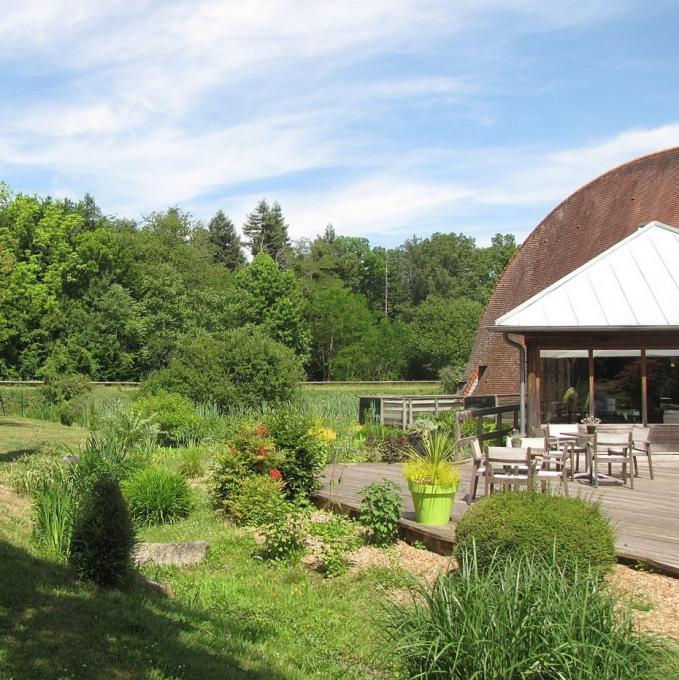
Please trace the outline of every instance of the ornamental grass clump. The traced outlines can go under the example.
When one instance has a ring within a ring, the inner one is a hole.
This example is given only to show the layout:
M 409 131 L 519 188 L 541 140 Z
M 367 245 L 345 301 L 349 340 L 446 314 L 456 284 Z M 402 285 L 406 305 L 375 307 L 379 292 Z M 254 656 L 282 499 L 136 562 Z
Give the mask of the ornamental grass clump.
M 603 573 L 611 569 L 615 561 L 614 532 L 600 505 L 583 499 L 530 492 L 508 492 L 494 493 L 478 501 L 466 511 L 457 524 L 455 555 L 460 560 L 473 548 L 476 554 L 477 565 L 481 569 L 487 568 L 494 559 L 526 554 L 536 554 L 545 557 L 553 554 L 558 563 L 568 565 L 576 564 Z
M 185 480 L 181 475 L 157 468 L 145 468 L 129 479 L 125 481 L 123 487 L 132 517 L 136 525 L 148 525 L 172 523 L 187 516 L 192 506 L 190 490 Z
M 408 459 L 403 468 L 404 476 L 409 483 L 425 486 L 455 487 L 459 484 L 460 476 L 459 467 L 455 464 L 454 459 L 456 449 L 454 438 L 444 431 L 425 431 L 422 436 L 421 452 L 411 446 L 407 449 Z
M 662 638 L 639 632 L 628 607 L 604 587 L 596 571 L 574 564 L 568 569 L 554 559 L 526 555 L 494 560 L 481 570 L 474 554 L 470 553 L 462 559 L 460 569 L 439 578 L 433 586 L 413 585 L 411 601 L 390 603 L 387 610 L 386 633 L 391 649 L 401 664 L 406 678 L 422 680 L 444 678 L 454 680 L 635 680 L 643 678 L 676 677 L 662 672 L 674 662 L 669 644 Z

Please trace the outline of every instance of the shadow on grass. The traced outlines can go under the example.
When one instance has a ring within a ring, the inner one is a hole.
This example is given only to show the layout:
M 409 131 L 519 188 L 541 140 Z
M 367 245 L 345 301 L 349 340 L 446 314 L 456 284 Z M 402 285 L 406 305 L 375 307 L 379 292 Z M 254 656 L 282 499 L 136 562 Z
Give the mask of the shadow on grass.
M 40 451 L 40 446 L 35 447 L 12 450 L 0 454 L 0 463 L 8 463 L 17 461 L 21 458 L 36 454 Z
M 124 592 L 99 590 L 74 580 L 67 567 L 36 557 L 4 540 L 0 540 L 0 677 L 18 680 L 41 680 L 49 678 L 152 678 L 156 680 L 163 678 L 247 678 L 255 680 L 285 680 L 287 676 L 272 670 L 251 646 L 253 641 L 268 636 L 266 629 L 254 622 L 223 617 L 213 621 L 210 613 L 190 610 L 161 595 L 150 594 L 137 588 Z M 206 631 L 217 623 L 224 635 L 217 641 Z

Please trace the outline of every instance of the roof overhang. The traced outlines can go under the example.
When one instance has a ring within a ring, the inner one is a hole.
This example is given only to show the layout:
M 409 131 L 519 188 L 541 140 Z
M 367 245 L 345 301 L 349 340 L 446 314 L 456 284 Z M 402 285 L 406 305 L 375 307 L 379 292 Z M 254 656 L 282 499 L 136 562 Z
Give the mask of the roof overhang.
M 679 330 L 679 229 L 654 220 L 501 316 L 487 329 L 494 332 L 521 334 L 618 333 L 633 332 L 640 333 Z M 541 262 L 537 257 L 532 266 L 540 268 Z
M 665 325 L 657 326 L 632 326 L 628 325 L 622 326 L 564 326 L 560 327 L 554 326 L 509 326 L 494 325 L 490 326 L 484 326 L 485 330 L 492 332 L 523 335 L 544 334 L 555 334 L 559 335 L 571 333 L 586 333 L 599 334 L 633 332 L 637 333 L 642 332 L 654 333 L 661 332 L 679 332 L 679 326 L 669 326 Z

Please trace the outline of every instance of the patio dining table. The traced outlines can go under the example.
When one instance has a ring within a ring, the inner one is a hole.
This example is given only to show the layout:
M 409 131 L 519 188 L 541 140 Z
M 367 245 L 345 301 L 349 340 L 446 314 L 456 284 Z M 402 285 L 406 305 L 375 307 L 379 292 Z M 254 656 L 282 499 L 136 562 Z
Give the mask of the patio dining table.
M 560 434 L 558 438 L 562 440 L 567 440 L 575 443 L 584 444 L 585 450 L 585 471 L 581 472 L 575 472 L 574 479 L 588 479 L 591 485 L 595 483 L 594 472 L 594 467 L 592 461 L 596 445 L 597 433 L 583 433 L 576 434 L 564 433 Z M 598 471 L 596 483 L 605 482 L 617 481 L 612 477 Z

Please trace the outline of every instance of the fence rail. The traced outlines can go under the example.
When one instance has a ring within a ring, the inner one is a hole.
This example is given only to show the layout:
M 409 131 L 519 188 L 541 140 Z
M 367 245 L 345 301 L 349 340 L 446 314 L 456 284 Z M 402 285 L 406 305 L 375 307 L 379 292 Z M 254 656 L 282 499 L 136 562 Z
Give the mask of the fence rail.
M 430 415 L 437 416 L 441 413 L 459 408 L 463 402 L 461 397 L 454 395 L 424 395 L 402 396 L 385 395 L 383 396 L 364 396 L 359 398 L 359 422 L 365 423 L 369 413 L 372 410 L 376 419 L 383 425 L 399 426 L 405 429 L 414 425 L 418 417 L 422 415 Z
M 514 403 L 491 407 L 461 410 L 456 414 L 455 423 L 455 435 L 459 445 L 477 437 L 481 443 L 491 440 L 499 440 L 503 444 L 506 436 L 510 435 L 513 429 L 519 429 L 519 421 L 520 403 Z M 461 422 L 476 418 L 476 436 L 463 438 L 461 434 Z M 484 432 L 484 418 L 495 416 L 495 429 L 490 432 Z M 511 414 L 511 425 L 505 426 L 505 414 Z

